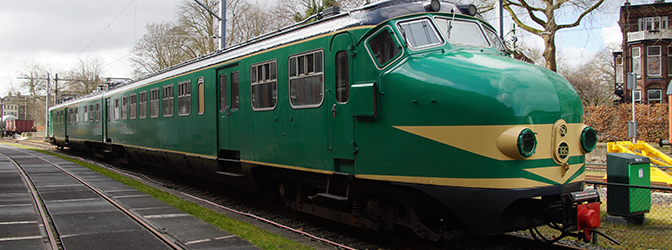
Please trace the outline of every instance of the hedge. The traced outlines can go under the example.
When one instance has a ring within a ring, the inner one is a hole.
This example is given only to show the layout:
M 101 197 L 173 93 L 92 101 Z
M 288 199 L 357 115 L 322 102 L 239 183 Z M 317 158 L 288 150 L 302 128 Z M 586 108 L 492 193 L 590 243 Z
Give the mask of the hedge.
M 622 141 L 632 140 L 628 136 L 627 122 L 632 120 L 632 104 L 593 106 L 584 107 L 584 123 L 594 128 L 598 133 L 598 138 L 599 142 Z M 668 112 L 668 108 L 667 104 L 656 104 L 652 105 L 640 104 L 635 104 L 638 134 L 636 139 L 639 141 L 656 142 L 660 139 L 668 139 Z

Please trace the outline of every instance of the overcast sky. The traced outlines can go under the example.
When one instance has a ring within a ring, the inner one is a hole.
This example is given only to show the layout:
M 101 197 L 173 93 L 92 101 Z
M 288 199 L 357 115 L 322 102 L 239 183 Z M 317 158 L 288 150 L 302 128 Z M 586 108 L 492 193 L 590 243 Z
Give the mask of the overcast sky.
M 6 96 L 11 86 L 20 91 L 20 71 L 36 63 L 49 66 L 52 76 L 56 73 L 64 74 L 68 69 L 73 69 L 79 60 L 96 57 L 100 58 L 104 63 L 103 75 L 110 77 L 129 77 L 132 70 L 129 59 L 130 52 L 135 43 L 145 34 L 145 24 L 175 20 L 175 10 L 179 0 L 8 0 L 0 0 L 0 96 Z M 573 62 L 584 61 L 609 43 L 620 43 L 621 33 L 616 23 L 618 19 L 618 7 L 626 0 L 607 0 L 612 6 L 606 11 L 598 16 L 592 25 L 569 29 L 560 33 L 557 40 L 558 50 L 565 56 L 580 59 Z M 543 46 L 540 39 L 519 30 L 519 40 L 530 46 Z M 653 0 L 630 0 L 634 3 L 653 2 Z M 260 0 L 271 2 L 276 0 Z M 511 26 L 507 24 L 505 29 Z

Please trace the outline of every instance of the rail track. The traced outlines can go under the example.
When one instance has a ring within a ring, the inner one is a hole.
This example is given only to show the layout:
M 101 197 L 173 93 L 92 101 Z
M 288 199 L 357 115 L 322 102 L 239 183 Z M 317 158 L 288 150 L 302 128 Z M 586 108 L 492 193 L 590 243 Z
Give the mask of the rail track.
M 249 192 L 231 187 L 215 188 L 207 183 L 187 178 L 177 178 L 173 175 L 162 174 L 148 168 L 100 162 L 97 158 L 88 157 L 68 150 L 60 152 L 69 156 L 80 157 L 99 166 L 144 180 L 155 185 L 167 188 L 181 196 L 186 196 L 220 209 L 252 218 L 246 222 L 254 224 L 265 224 L 280 229 L 274 233 L 285 234 L 297 234 L 315 241 L 324 242 L 317 249 L 490 249 L 494 248 L 517 249 L 583 249 L 561 244 L 547 244 L 511 234 L 489 237 L 468 237 L 456 241 L 438 244 L 419 240 L 409 233 L 392 234 L 367 231 L 354 228 L 309 215 L 299 213 L 285 207 L 275 197 Z M 45 143 L 32 141 L 14 141 L 18 143 L 53 150 L 53 146 Z
M 139 215 L 125 207 L 105 193 L 93 185 L 62 167 L 58 164 L 32 153 L 9 148 L 5 148 L 0 154 L 8 159 L 16 166 L 22 179 L 29 190 L 30 196 L 36 207 L 37 212 L 41 220 L 41 226 L 43 226 L 47 235 L 45 242 L 45 248 L 54 250 L 65 248 L 58 230 L 52 218 L 54 217 L 47 208 L 46 201 L 42 197 L 46 195 L 35 185 L 32 179 L 39 175 L 44 175 L 44 171 L 51 171 L 39 169 L 27 170 L 25 165 L 35 166 L 47 164 L 61 172 L 59 173 L 49 172 L 49 175 L 59 175 L 60 177 L 67 176 L 75 180 L 80 183 L 77 187 L 86 187 L 86 189 L 94 193 L 128 217 L 134 221 L 144 230 L 154 236 L 169 249 L 181 250 L 190 248 L 147 221 Z M 10 155 L 7 154 L 7 150 L 11 150 L 16 151 Z M 79 188 L 77 192 L 83 192 Z M 67 184 L 74 187 L 74 184 Z

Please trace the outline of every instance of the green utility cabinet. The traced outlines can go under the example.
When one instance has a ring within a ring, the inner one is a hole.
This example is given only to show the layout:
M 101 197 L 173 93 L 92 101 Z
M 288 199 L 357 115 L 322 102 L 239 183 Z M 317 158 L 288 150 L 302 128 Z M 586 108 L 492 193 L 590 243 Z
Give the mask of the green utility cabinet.
M 607 153 L 607 182 L 612 183 L 641 186 L 650 186 L 650 167 L 651 162 L 648 157 L 624 153 Z M 649 211 L 651 207 L 651 189 L 637 188 L 623 186 L 609 185 L 607 189 L 607 213 L 611 215 L 622 216 L 626 217 L 641 216 Z

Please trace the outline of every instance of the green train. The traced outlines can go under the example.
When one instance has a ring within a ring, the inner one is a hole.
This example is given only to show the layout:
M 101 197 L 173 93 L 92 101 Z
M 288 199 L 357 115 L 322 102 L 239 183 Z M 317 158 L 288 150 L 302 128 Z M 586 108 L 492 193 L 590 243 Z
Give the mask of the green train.
M 178 175 L 190 175 L 251 189 L 274 193 L 291 208 L 358 227 L 379 231 L 405 228 L 428 240 L 440 241 L 466 234 L 488 235 L 535 227 L 546 222 L 566 234 L 588 239 L 599 223 L 599 198 L 595 192 L 583 192 L 585 176 L 584 156 L 596 146 L 596 131 L 582 123 L 583 108 L 577 93 L 567 81 L 552 71 L 511 58 L 492 26 L 484 21 L 473 5 L 459 5 L 447 2 L 411 0 L 390 0 L 370 4 L 343 14 L 331 9 L 314 22 L 294 25 L 192 60 L 134 81 L 54 106 L 50 110 L 49 138 L 54 145 L 83 151 L 99 156 L 154 165 Z

